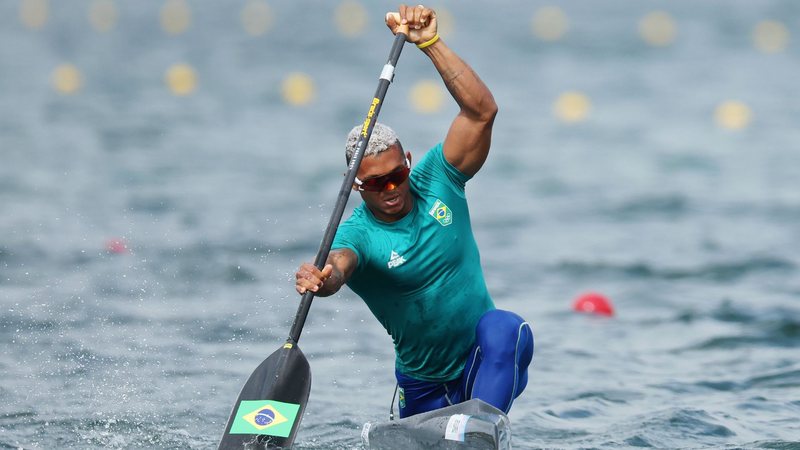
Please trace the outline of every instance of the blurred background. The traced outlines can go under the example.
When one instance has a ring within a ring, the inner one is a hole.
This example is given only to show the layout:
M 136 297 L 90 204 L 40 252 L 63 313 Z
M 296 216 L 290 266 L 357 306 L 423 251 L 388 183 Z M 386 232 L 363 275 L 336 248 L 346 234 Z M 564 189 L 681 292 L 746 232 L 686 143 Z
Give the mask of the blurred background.
M 382 17 L 398 5 L 386 1 L 6 0 L 0 3 L 0 448 L 214 448 L 241 386 L 254 368 L 286 339 L 298 302 L 292 283 L 295 267 L 314 256 L 342 181 L 344 137 L 365 116 L 392 41 Z M 441 35 L 482 77 L 500 105 L 489 161 L 467 189 L 486 279 L 498 307 L 517 311 L 533 324 L 537 347 L 528 387 L 511 412 L 515 448 L 655 447 L 710 448 L 790 448 L 800 440 L 800 277 L 800 175 L 799 2 L 791 0 L 665 0 L 465 1 L 436 1 Z M 311 362 L 314 381 L 297 448 L 358 448 L 362 423 L 386 419 L 394 386 L 392 342 L 359 299 L 345 289 L 335 297 L 315 300 L 300 344 Z M 406 45 L 380 116 L 417 158 L 442 139 L 457 109 L 426 56 Z M 572 302 L 586 292 L 600 292 L 614 307 L 611 316 L 579 313 Z

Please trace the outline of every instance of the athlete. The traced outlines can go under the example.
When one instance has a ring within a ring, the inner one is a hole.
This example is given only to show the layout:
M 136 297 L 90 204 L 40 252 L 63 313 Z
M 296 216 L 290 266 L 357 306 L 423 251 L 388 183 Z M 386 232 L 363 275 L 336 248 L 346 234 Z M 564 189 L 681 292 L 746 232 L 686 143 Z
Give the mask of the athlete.
M 439 38 L 435 11 L 421 5 L 414 7 L 399 5 L 399 16 L 387 14 L 386 24 L 395 35 L 400 25 L 409 25 L 408 41 L 416 45 L 430 58 L 460 108 L 443 141 L 429 150 L 411 171 L 412 154 L 404 150 L 394 130 L 381 123 L 376 123 L 353 185 L 364 201 L 338 229 L 326 266 L 320 271 L 311 263 L 302 264 L 296 273 L 296 289 L 302 296 L 308 289 L 318 296 L 330 296 L 346 284 L 361 297 L 393 339 L 396 355 L 395 372 L 399 387 L 400 418 L 478 398 L 506 412 L 527 384 L 527 369 L 533 357 L 533 337 L 530 325 L 515 313 L 496 309 L 484 282 L 479 253 L 472 231 L 464 186 L 483 166 L 490 148 L 492 128 L 498 109 L 491 93 L 474 71 Z M 349 164 L 361 129 L 360 124 L 351 130 L 346 143 L 346 158 Z

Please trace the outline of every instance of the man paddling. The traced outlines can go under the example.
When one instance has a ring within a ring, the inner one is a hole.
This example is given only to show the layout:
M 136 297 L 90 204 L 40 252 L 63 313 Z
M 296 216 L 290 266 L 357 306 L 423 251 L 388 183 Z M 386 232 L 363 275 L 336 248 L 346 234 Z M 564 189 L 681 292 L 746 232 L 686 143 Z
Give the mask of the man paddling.
M 490 148 L 492 126 L 498 109 L 491 93 L 474 71 L 439 38 L 435 12 L 427 7 L 399 5 L 399 14 L 387 14 L 386 25 L 396 34 L 401 24 L 410 26 L 407 41 L 415 44 L 430 58 L 460 109 L 443 142 L 431 148 L 411 171 L 411 152 L 405 152 L 395 132 L 386 125 L 376 123 L 353 185 L 364 201 L 339 228 L 325 267 L 320 271 L 311 263 L 302 264 L 296 273 L 296 290 L 302 295 L 309 289 L 317 296 L 330 296 L 346 284 L 362 298 L 393 339 L 396 353 L 396 375 L 400 391 L 400 417 L 406 417 L 477 397 L 506 412 L 527 384 L 527 368 L 533 356 L 533 336 L 529 325 L 515 313 L 496 309 L 485 285 L 465 196 L 465 185 L 482 167 Z M 350 163 L 362 125 L 349 132 L 345 156 Z

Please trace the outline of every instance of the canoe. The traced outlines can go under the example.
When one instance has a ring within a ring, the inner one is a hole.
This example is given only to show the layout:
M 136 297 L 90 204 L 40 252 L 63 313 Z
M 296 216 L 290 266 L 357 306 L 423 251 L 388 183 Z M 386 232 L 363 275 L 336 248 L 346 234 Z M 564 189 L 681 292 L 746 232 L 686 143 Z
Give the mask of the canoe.
M 473 399 L 466 402 L 401 419 L 382 422 L 366 422 L 362 429 L 361 438 L 365 448 L 385 450 L 406 450 L 412 448 L 439 449 L 471 449 L 502 450 L 511 449 L 511 438 L 510 421 L 503 412 L 479 399 Z

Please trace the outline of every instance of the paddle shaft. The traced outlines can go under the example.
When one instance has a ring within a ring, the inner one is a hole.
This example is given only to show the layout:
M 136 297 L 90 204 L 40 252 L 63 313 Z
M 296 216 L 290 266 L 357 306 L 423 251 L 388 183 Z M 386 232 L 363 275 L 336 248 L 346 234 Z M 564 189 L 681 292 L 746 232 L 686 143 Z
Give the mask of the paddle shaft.
M 320 271 L 324 268 L 335 236 L 342 217 L 359 167 L 389 86 L 393 80 L 394 70 L 406 39 L 406 33 L 397 32 L 388 61 L 382 70 L 377 89 L 367 114 L 346 174 L 339 192 L 335 207 L 328 224 L 317 254 L 314 264 Z M 287 343 L 295 344 L 298 342 L 315 294 L 308 289 L 302 298 L 288 338 Z

